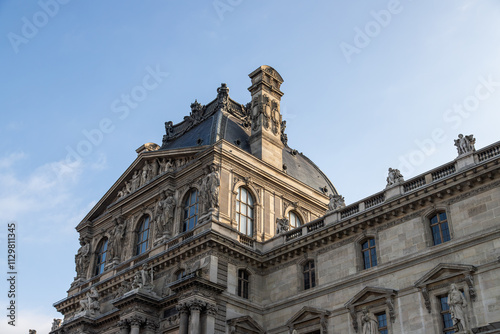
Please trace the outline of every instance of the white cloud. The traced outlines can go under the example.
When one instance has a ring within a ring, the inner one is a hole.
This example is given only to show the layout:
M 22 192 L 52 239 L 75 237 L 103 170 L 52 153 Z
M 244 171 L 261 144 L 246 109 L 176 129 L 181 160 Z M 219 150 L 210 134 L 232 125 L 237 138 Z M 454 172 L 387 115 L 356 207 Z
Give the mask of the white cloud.
M 9 168 L 15 163 L 18 161 L 23 159 L 27 157 L 26 156 L 23 152 L 15 152 L 17 153 L 13 153 L 6 157 L 2 158 L 0 158 L 0 170 L 2 169 Z

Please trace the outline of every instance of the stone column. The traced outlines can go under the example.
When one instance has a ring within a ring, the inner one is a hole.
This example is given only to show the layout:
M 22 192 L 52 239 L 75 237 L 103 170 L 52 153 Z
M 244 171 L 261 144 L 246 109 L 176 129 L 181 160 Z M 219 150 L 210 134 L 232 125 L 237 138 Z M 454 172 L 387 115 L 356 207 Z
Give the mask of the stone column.
M 204 328 L 204 333 L 201 334 L 214 334 L 215 332 L 215 317 L 217 314 L 217 306 L 214 304 L 207 304 L 206 309 L 206 314 Z
M 139 334 L 140 330 L 140 328 L 142 321 L 143 320 L 138 317 L 135 317 L 130 320 L 131 331 L 130 329 L 130 334 Z
M 185 303 L 181 303 L 176 306 L 176 307 L 180 314 L 179 334 L 188 334 L 188 322 L 189 310 L 186 304 Z
M 189 328 L 189 334 L 201 334 L 200 327 L 200 314 L 202 307 L 203 309 L 204 304 L 202 301 L 198 300 L 193 300 L 192 302 L 191 300 L 189 307 L 191 315 L 190 319 Z

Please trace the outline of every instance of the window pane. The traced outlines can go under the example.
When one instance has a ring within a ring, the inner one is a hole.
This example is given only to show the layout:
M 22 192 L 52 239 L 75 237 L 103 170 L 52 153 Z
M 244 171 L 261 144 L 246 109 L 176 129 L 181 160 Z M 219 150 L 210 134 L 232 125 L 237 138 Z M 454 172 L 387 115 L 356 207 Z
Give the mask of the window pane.
M 440 220 L 441 221 L 445 221 L 447 219 L 446 214 L 447 213 L 441 213 L 439 214 Z
M 366 269 L 370 268 L 369 254 L 366 250 L 366 252 L 363 252 L 364 258 L 364 268 Z
M 449 231 L 448 224 L 449 223 L 445 222 L 441 224 L 442 234 L 443 238 L 443 242 L 449 241 L 450 239 L 450 235 Z
M 377 264 L 376 252 L 375 248 L 372 248 L 371 251 L 371 256 L 372 266 L 376 266 Z
M 432 227 L 432 232 L 433 236 L 434 244 L 435 245 L 442 243 L 441 238 L 440 232 L 439 230 L 439 226 L 437 225 Z

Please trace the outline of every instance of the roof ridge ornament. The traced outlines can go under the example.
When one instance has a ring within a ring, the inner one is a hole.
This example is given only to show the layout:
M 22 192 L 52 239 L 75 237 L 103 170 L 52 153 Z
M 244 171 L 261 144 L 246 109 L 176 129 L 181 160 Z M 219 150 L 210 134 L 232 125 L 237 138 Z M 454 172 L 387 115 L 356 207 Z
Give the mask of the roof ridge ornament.
M 217 90 L 218 95 L 217 96 L 217 106 L 219 109 L 223 109 L 227 111 L 229 110 L 229 89 L 226 84 L 227 83 L 221 83 L 221 85 Z

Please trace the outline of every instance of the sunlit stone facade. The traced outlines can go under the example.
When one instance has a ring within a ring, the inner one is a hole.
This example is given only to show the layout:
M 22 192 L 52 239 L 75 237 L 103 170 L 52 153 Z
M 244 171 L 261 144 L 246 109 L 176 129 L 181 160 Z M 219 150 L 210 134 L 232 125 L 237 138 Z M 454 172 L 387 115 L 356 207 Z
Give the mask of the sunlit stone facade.
M 166 122 L 162 145 L 150 143 L 140 146 L 136 159 L 76 228 L 80 235 L 81 248 L 75 258 L 77 274 L 65 298 L 53 304 L 64 317 L 62 323 L 55 322 L 52 333 L 182 333 L 288 333 L 391 334 L 464 333 L 500 333 L 500 142 L 475 151 L 473 136 L 462 136 L 455 142 L 459 152 L 456 160 L 406 181 L 397 170 L 390 169 L 386 188 L 370 197 L 346 206 L 334 186 L 315 164 L 287 144 L 286 125 L 280 112 L 282 78 L 272 67 L 262 66 L 249 75 L 251 102 L 245 105 L 233 101 L 225 84 L 217 89 L 217 98 L 206 106 L 194 101 L 189 115 L 180 123 Z

